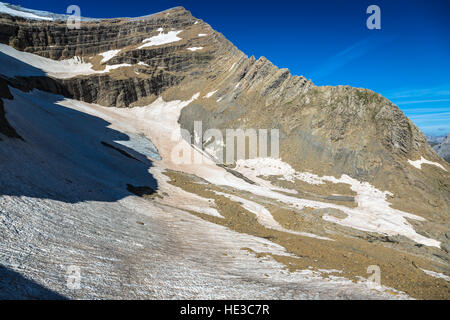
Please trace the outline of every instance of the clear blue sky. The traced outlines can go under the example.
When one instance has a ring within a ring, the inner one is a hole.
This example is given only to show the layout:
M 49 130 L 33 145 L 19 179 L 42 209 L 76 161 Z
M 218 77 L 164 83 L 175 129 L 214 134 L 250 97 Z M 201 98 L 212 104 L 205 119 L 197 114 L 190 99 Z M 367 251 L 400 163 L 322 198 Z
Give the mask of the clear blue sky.
M 317 85 L 349 85 L 371 89 L 384 95 L 395 103 L 427 134 L 442 135 L 450 132 L 450 1 L 444 0 L 417 1 L 413 0 L 319 0 L 315 1 L 287 0 L 268 1 L 258 0 L 127 0 L 88 0 L 26 0 L 8 1 L 29 8 L 64 13 L 69 4 L 79 4 L 83 16 L 96 18 L 134 16 L 146 15 L 180 5 L 191 11 L 195 17 L 203 19 L 215 29 L 222 33 L 247 55 L 265 56 L 279 67 L 290 69 L 293 74 L 305 76 Z M 367 6 L 377 4 L 381 9 L 381 30 L 370 30 L 366 29 Z

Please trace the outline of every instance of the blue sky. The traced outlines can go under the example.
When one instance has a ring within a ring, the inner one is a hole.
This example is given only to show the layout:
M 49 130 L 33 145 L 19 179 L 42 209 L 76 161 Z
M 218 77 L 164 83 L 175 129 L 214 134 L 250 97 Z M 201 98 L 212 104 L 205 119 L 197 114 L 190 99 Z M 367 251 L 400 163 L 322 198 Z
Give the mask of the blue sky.
M 247 0 L 148 0 L 108 0 L 79 0 L 39 1 L 31 0 L 9 1 L 30 8 L 63 13 L 70 4 L 79 4 L 83 16 L 101 18 L 145 15 L 181 5 L 222 33 L 247 55 L 265 56 L 280 68 L 289 68 L 293 74 L 305 76 L 317 85 L 348 85 L 370 89 L 380 93 L 396 103 L 426 134 L 443 135 L 450 132 L 450 1 L 442 0 L 415 1 L 411 0 L 320 0 L 314 1 L 290 0 L 265 1 Z M 366 8 L 373 3 L 381 8 L 381 30 L 369 30 L 366 26 Z

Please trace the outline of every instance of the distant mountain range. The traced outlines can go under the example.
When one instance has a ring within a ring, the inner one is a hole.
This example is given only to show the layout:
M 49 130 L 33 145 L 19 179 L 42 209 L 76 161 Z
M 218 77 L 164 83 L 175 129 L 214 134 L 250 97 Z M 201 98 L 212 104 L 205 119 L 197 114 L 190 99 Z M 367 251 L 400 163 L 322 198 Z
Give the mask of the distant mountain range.
M 445 137 L 441 137 L 435 140 L 436 142 L 434 143 L 433 148 L 439 156 L 440 156 L 448 162 L 450 162 L 450 134 L 449 134 Z

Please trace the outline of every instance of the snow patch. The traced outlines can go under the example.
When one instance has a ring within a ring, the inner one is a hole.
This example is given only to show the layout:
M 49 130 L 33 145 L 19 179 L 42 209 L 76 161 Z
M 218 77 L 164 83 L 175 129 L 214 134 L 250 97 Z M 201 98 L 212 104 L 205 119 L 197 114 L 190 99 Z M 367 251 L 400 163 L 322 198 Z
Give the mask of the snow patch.
M 433 277 L 442 279 L 446 281 L 450 282 L 450 277 L 445 275 L 441 273 L 434 272 L 429 270 L 421 269 L 423 272 Z
M 215 91 L 210 92 L 203 97 L 205 98 L 210 98 L 219 90 L 215 90 Z
M 203 47 L 191 47 L 187 49 L 191 51 L 193 52 L 198 51 L 203 49 Z
M 113 70 L 124 67 L 132 67 L 132 65 L 130 64 L 118 64 L 116 65 L 107 65 L 103 71 L 99 71 L 96 73 L 107 73 L 111 71 L 112 70 Z
M 423 157 L 420 158 L 422 159 L 416 161 L 408 160 L 409 163 L 416 168 L 421 170 L 422 168 L 422 164 L 427 164 L 436 166 L 440 168 L 445 171 L 447 171 L 442 165 L 436 162 L 434 162 L 427 160 Z
M 120 49 L 116 49 L 118 50 L 112 50 L 99 54 L 104 57 L 103 58 L 101 61 L 102 64 L 107 62 L 113 58 L 115 56 L 122 50 Z
M 182 40 L 183 39 L 177 36 L 183 31 L 170 31 L 166 34 L 164 34 L 162 30 L 158 29 L 160 33 L 156 36 L 142 40 L 144 44 L 137 48 L 140 49 L 152 46 L 158 46 L 167 44 L 175 42 Z

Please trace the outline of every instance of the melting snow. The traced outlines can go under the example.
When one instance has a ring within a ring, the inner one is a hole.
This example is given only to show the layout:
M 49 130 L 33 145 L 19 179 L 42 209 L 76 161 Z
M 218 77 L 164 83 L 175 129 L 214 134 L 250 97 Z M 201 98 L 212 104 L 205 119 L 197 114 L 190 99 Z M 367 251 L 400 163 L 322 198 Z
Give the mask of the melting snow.
M 440 242 L 417 234 L 414 229 L 405 218 L 425 221 L 421 217 L 391 208 L 386 199 L 388 192 L 382 192 L 365 182 L 361 182 L 344 175 L 339 179 L 332 177 L 319 177 L 312 174 L 307 174 L 320 182 L 329 181 L 335 183 L 348 183 L 357 194 L 356 200 L 358 204 L 358 208 L 351 208 L 341 205 L 297 198 L 276 192 L 267 185 L 251 185 L 220 168 L 210 159 L 196 150 L 182 138 L 178 121 L 182 109 L 198 98 L 200 94 L 196 94 L 189 101 L 175 101 L 165 102 L 160 98 L 152 104 L 146 107 L 123 110 L 119 108 L 113 108 L 119 113 L 134 117 L 135 121 L 140 121 L 142 130 L 149 136 L 170 169 L 192 174 L 204 179 L 213 184 L 228 186 L 241 190 L 245 190 L 258 196 L 267 197 L 279 201 L 296 208 L 301 209 L 307 207 L 319 209 L 328 208 L 337 209 L 347 214 L 346 219 L 324 216 L 328 221 L 364 231 L 392 235 L 403 235 L 419 243 L 429 246 L 440 247 Z M 184 163 L 173 162 L 172 158 L 175 147 L 182 152 L 201 159 L 201 166 L 194 162 Z M 289 168 L 279 160 L 274 160 L 280 168 Z M 301 174 L 295 177 L 303 178 Z M 248 162 L 247 167 L 252 165 Z
M 243 208 L 255 214 L 259 223 L 263 226 L 267 228 L 288 233 L 309 237 L 315 238 L 323 240 L 332 240 L 325 237 L 321 237 L 310 233 L 298 232 L 290 230 L 284 228 L 275 220 L 270 212 L 263 206 L 257 203 L 243 198 L 228 194 L 220 192 L 215 192 L 216 194 L 221 195 L 231 200 L 231 201 L 241 203 Z
M 215 91 L 210 92 L 203 97 L 205 98 L 210 98 L 219 90 L 215 90 Z
M 124 67 L 132 67 L 132 65 L 130 64 L 119 64 L 115 65 L 108 65 L 104 68 L 106 69 L 102 71 L 97 71 L 97 73 L 106 73 L 111 71 L 112 70 Z
M 436 240 L 428 238 L 416 233 L 413 227 L 405 218 L 421 221 L 425 221 L 424 218 L 405 212 L 391 208 L 389 203 L 386 199 L 388 195 L 392 195 L 389 191 L 382 192 L 371 185 L 367 182 L 361 182 L 346 175 L 342 175 L 340 179 L 328 176 L 320 177 L 311 173 L 298 173 L 288 164 L 278 159 L 269 159 L 255 159 L 238 161 L 237 166 L 235 170 L 245 175 L 251 179 L 258 176 L 282 176 L 289 181 L 296 179 L 312 184 L 323 184 L 326 182 L 348 184 L 353 191 L 357 193 L 355 200 L 358 204 L 358 208 L 351 208 L 340 205 L 328 204 L 320 202 L 300 199 L 279 195 L 277 199 L 300 209 L 305 207 L 318 208 L 332 208 L 337 209 L 347 214 L 347 218 L 341 219 L 327 215 L 322 216 L 324 220 L 363 231 L 379 233 L 389 235 L 402 235 L 411 239 L 416 242 L 429 246 L 440 247 L 440 242 Z M 268 193 L 271 198 L 276 198 L 276 196 Z
M 183 31 L 170 31 L 166 34 L 164 34 L 162 30 L 158 29 L 160 31 L 159 35 L 148 38 L 143 40 L 144 44 L 137 48 L 140 49 L 152 46 L 158 46 L 167 44 L 175 42 L 182 40 L 183 39 L 178 37 L 178 35 Z
M 116 49 L 118 50 L 112 50 L 99 54 L 104 57 L 103 58 L 101 61 L 102 64 L 107 62 L 113 58 L 115 56 L 122 50 L 120 49 Z
M 207 36 L 207 34 L 203 34 L 202 33 L 198 34 L 199 37 L 203 37 Z
M 423 157 L 421 157 L 421 159 L 416 161 L 408 160 L 409 163 L 413 166 L 418 169 L 422 169 L 422 164 L 427 164 L 436 166 L 442 169 L 443 170 L 447 171 L 441 164 L 427 160 Z

